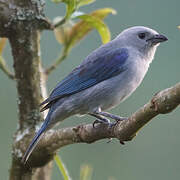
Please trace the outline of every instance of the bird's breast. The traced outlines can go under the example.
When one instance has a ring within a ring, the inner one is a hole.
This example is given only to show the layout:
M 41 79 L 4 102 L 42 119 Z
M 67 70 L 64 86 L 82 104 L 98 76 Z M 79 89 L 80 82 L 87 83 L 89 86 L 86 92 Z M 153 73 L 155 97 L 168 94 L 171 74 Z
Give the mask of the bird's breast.
M 135 91 L 135 89 L 139 86 L 143 79 L 145 74 L 146 74 L 148 68 L 149 67 L 144 65 L 141 61 L 134 63 L 134 61 L 133 61 L 127 66 L 126 70 L 121 73 L 120 74 L 106 80 L 82 91 L 67 97 L 62 106 L 68 107 L 68 111 L 72 111 L 72 113 L 77 114 L 85 114 L 89 112 L 93 112 L 95 108 L 96 109 L 100 107 L 103 110 L 111 109 L 113 107 L 119 104 Z
M 148 69 L 148 65 L 142 61 L 143 62 L 139 61 L 135 62 L 132 62 L 132 64 L 129 64 L 128 68 L 122 73 L 115 77 L 110 80 L 107 81 L 105 87 L 111 87 L 107 89 L 109 89 L 109 93 L 105 93 L 107 94 L 104 96 L 106 100 L 104 104 L 103 105 L 102 109 L 108 109 L 117 105 L 120 103 L 133 93 L 136 89 L 141 83 Z

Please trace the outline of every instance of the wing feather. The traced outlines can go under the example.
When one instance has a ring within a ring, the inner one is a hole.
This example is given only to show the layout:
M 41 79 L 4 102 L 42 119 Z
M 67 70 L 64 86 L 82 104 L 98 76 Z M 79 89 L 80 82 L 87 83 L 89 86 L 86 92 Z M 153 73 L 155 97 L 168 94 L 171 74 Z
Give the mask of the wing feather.
M 86 89 L 99 83 L 103 81 L 113 77 L 121 73 L 126 70 L 126 61 L 128 57 L 128 50 L 125 48 L 121 48 L 108 52 L 106 52 L 99 57 L 95 57 L 95 58 L 90 60 L 83 64 L 83 63 L 72 71 L 69 75 L 58 84 L 47 99 L 43 102 L 42 101 L 41 105 L 47 104 L 42 110 L 48 109 L 54 101 L 58 100 L 60 98 L 71 95 Z

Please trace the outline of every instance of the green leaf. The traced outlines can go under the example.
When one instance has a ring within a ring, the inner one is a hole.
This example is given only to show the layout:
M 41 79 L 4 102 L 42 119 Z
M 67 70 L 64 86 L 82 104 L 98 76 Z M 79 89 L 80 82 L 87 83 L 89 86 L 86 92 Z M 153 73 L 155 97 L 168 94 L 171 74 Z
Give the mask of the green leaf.
M 57 3 L 62 3 L 62 2 L 67 4 L 72 0 L 52 0 L 52 2 Z
M 77 4 L 78 4 L 78 8 L 79 7 L 90 4 L 96 1 L 97 0 L 79 0 Z
M 5 38 L 0 38 L 0 55 L 2 55 L 2 53 L 6 44 L 7 39 Z
M 77 17 L 81 17 L 82 20 L 75 24 L 69 32 L 69 40 L 66 45 L 65 51 L 67 52 L 76 44 L 82 39 L 92 30 L 97 27 L 97 28 L 102 35 L 102 38 L 103 42 L 108 42 L 110 39 L 110 33 L 107 27 L 102 20 L 110 13 L 115 14 L 116 11 L 114 9 L 110 8 L 101 8 L 103 9 L 99 9 L 89 14 L 89 15 L 75 16 L 77 19 Z M 108 37 L 103 37 L 106 36 Z
M 101 8 L 103 9 L 99 9 L 93 12 L 92 15 L 101 19 L 104 19 L 108 14 L 112 14 L 115 15 L 116 13 L 117 12 L 113 9 L 111 8 Z
M 4 69 L 4 68 L 6 65 L 4 60 L 2 56 L 0 56 L 0 68 L 3 69 Z
M 57 3 L 59 3 L 63 1 L 61 0 L 52 0 L 52 2 Z
M 66 168 L 61 159 L 60 156 L 56 155 L 55 154 L 54 159 L 64 179 L 65 180 L 71 180 L 71 179 Z
M 92 171 L 93 171 L 91 166 L 86 164 L 84 165 L 82 165 L 80 171 L 80 180 L 91 180 L 92 178 Z
M 69 33 L 71 29 L 74 24 L 74 23 L 71 19 L 65 22 L 65 23 L 60 26 L 58 26 L 54 29 L 54 33 L 57 41 L 61 44 L 66 44 L 69 38 Z M 53 23 L 56 24 L 57 22 L 61 22 L 62 21 L 62 17 L 58 16 L 59 17 L 54 18 Z
M 75 0 L 51 0 L 55 3 L 61 3 L 62 2 L 66 4 L 66 13 L 65 18 L 66 20 L 70 18 L 73 13 L 73 11 L 74 13 L 77 8 L 77 1 Z
M 83 20 L 90 26 L 96 29 L 99 33 L 101 37 L 102 41 L 104 44 L 110 41 L 111 37 L 109 29 L 105 23 L 100 19 L 92 15 L 89 15 L 85 14 L 87 15 L 82 15 L 77 18 L 79 18 Z
M 81 15 L 84 15 L 85 13 L 80 11 L 76 11 L 71 15 L 71 19 L 73 19 L 77 18 Z
M 75 11 L 77 6 L 76 1 L 77 0 L 63 0 L 67 2 L 65 2 L 67 5 L 67 7 L 65 19 L 67 19 L 71 17 L 71 16 Z

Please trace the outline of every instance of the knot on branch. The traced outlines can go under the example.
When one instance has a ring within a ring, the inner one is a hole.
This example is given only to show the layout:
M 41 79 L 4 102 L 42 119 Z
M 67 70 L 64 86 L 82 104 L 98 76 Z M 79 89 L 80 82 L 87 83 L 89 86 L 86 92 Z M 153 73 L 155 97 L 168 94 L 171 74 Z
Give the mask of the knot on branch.
M 131 116 L 130 118 L 127 119 L 129 120 L 120 121 L 117 123 L 113 129 L 113 133 L 115 138 L 117 138 L 120 142 L 122 145 L 124 141 L 131 141 L 136 135 L 136 131 L 133 130 L 134 126 L 133 120 L 135 123 L 135 118 L 134 120 Z
M 174 89 L 170 88 L 166 89 L 155 94 L 151 101 L 151 108 L 156 112 L 160 114 L 165 114 L 170 112 L 173 111 L 174 108 L 179 105 L 180 102 L 180 98 L 178 98 L 177 93 L 179 93 L 179 91 L 175 90 L 175 87 Z
M 94 128 L 92 125 L 84 126 L 85 125 L 80 125 L 78 126 L 73 128 L 74 133 L 75 132 L 77 140 L 76 138 L 76 141 L 79 142 L 90 143 L 88 144 L 95 142 L 97 140 L 97 136 L 92 136 L 91 132 L 92 133 L 93 133 L 97 134 L 98 128 L 99 130 L 98 126 Z

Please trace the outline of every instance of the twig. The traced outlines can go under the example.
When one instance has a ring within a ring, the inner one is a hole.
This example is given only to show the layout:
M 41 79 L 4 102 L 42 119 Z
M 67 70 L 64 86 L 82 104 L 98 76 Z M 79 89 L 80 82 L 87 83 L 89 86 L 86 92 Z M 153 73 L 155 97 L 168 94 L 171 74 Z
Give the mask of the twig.
M 67 20 L 68 19 L 64 18 L 62 19 L 56 23 L 54 25 L 55 29 L 56 28 L 59 26 L 61 26 L 66 23 Z
M 0 68 L 10 79 L 14 80 L 15 78 L 15 77 L 9 70 L 7 66 L 3 57 L 1 55 L 0 57 Z
M 41 151 L 41 149 L 46 149 L 48 154 L 52 154 L 58 149 L 62 147 L 70 144 L 79 143 L 92 143 L 99 140 L 106 138 L 117 138 L 120 142 L 132 140 L 135 136 L 138 131 L 147 123 L 152 119 L 159 114 L 163 114 L 168 113 L 174 110 L 180 103 L 180 83 L 177 83 L 176 85 L 170 88 L 164 90 L 154 95 L 154 97 L 146 104 L 137 111 L 130 116 L 127 121 L 122 121 L 117 123 L 114 127 L 110 128 L 105 125 L 99 125 L 95 128 L 91 125 L 93 124 L 81 125 L 74 127 L 70 127 L 53 131 L 47 132 L 42 140 L 39 145 L 39 154 Z
M 62 161 L 63 160 L 59 157 L 61 156 L 56 155 L 55 154 L 54 159 L 60 171 L 61 172 L 64 179 L 65 180 L 71 180 L 71 178 L 70 177 L 67 169 Z
M 54 64 L 50 65 L 50 67 L 49 67 L 45 70 L 45 74 L 48 75 L 54 70 L 55 70 L 62 61 L 65 60 L 66 56 L 67 58 L 67 52 L 64 48 L 60 56 L 56 59 Z

